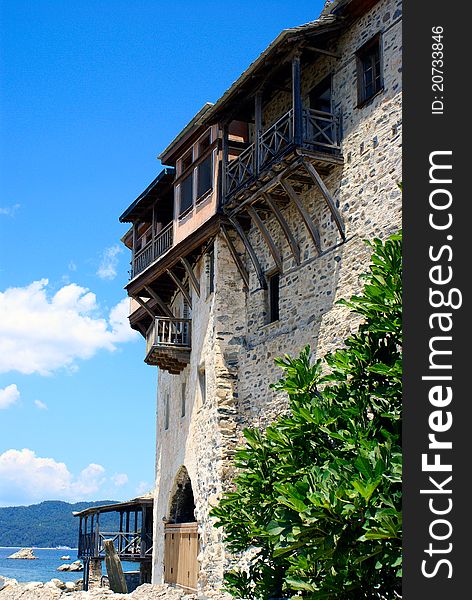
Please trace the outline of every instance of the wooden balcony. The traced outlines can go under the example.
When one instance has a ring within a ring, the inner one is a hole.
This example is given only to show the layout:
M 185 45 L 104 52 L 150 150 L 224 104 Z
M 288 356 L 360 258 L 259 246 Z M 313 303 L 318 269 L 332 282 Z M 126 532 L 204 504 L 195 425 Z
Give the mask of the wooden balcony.
M 92 558 L 104 558 L 105 554 L 104 541 L 111 539 L 121 560 L 139 560 L 151 558 L 153 545 L 151 534 L 133 531 L 131 532 L 115 531 L 96 531 L 88 533 L 79 533 L 78 554 L 79 558 L 83 559 Z
M 268 129 L 261 133 L 257 141 L 249 146 L 236 158 L 226 164 L 225 173 L 225 186 L 224 195 L 226 203 L 230 201 L 236 193 L 254 183 L 258 180 L 274 166 L 296 149 L 311 152 L 318 161 L 330 163 L 342 161 L 340 150 L 340 118 L 332 114 L 307 108 L 302 110 L 301 135 L 295 133 L 294 112 L 292 108 L 286 113 Z
M 134 277 L 144 270 L 153 262 L 173 246 L 173 224 L 171 221 L 165 228 L 146 243 L 139 251 L 135 252 L 132 263 L 132 272 L 131 277 Z
M 145 362 L 150 365 L 156 366 L 173 374 L 177 374 L 181 372 L 190 361 L 191 343 L 191 319 L 184 319 L 165 317 L 160 316 L 155 318 L 153 322 L 146 333 L 146 355 Z

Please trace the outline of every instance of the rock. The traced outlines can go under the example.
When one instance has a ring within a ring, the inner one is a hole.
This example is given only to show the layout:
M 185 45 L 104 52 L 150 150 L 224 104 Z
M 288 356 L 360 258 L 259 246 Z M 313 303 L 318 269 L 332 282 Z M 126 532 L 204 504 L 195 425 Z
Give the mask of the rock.
M 0 591 L 7 588 L 8 587 L 12 587 L 18 584 L 17 580 L 11 578 L 0 576 Z
M 65 585 L 65 592 L 72 592 L 76 590 L 76 586 L 74 582 L 66 582 Z
M 78 560 L 71 563 L 69 564 L 65 563 L 59 566 L 56 570 L 59 571 L 70 571 L 72 572 L 83 571 L 83 565 L 80 560 Z
M 23 559 L 28 560 L 37 559 L 37 558 L 38 557 L 34 556 L 33 549 L 31 548 L 25 548 L 21 549 L 17 552 L 7 557 L 7 558 L 12 559 Z
M 70 560 L 70 556 L 68 555 L 63 555 L 65 556 L 61 556 L 60 559 L 61 560 Z
M 53 583 L 56 587 L 60 589 L 64 589 L 65 587 L 65 583 L 62 581 L 56 578 L 52 578 L 54 579 L 51 579 L 50 583 Z

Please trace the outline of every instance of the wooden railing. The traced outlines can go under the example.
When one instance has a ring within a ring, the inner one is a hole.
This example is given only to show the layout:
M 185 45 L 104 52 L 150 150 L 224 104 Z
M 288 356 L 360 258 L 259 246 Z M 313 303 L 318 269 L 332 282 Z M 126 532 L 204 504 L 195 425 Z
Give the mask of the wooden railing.
M 225 198 L 229 197 L 243 185 L 257 178 L 260 173 L 283 156 L 289 149 L 295 147 L 294 124 L 294 114 L 292 108 L 260 135 L 258 142 L 250 145 L 237 157 L 228 162 L 225 167 Z M 307 108 L 302 111 L 302 146 L 311 150 L 331 153 L 340 151 L 340 120 L 338 115 Z
M 259 141 L 259 169 L 262 169 L 280 155 L 293 141 L 293 110 L 291 109 L 262 134 Z
M 95 541 L 96 537 L 94 532 L 89 533 L 79 533 L 78 552 L 78 558 L 94 557 L 96 554 Z
M 81 558 L 96 558 L 105 556 L 104 541 L 111 539 L 119 556 L 130 558 L 143 558 L 151 556 L 153 546 L 151 534 L 144 534 L 140 532 L 104 532 L 81 534 L 79 536 L 79 541 L 78 556 Z
M 135 254 L 132 267 L 132 278 L 141 272 L 150 264 L 165 252 L 172 247 L 173 241 L 173 223 L 171 222 L 156 236 L 152 239 L 142 248 Z
M 163 317 L 156 317 L 146 333 L 146 353 L 148 354 L 153 346 L 164 346 L 182 348 L 191 348 L 191 319 L 183 319 Z

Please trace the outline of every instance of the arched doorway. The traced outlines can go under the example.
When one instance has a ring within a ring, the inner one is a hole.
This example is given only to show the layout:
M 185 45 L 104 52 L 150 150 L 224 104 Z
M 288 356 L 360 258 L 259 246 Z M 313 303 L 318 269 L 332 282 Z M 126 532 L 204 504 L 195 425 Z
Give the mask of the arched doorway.
M 195 516 L 195 507 L 193 491 L 190 478 L 186 469 L 183 465 L 176 476 L 169 503 L 169 517 L 164 530 L 165 539 L 164 552 L 164 581 L 178 586 L 188 590 L 195 591 L 197 587 L 198 571 L 198 531 Z

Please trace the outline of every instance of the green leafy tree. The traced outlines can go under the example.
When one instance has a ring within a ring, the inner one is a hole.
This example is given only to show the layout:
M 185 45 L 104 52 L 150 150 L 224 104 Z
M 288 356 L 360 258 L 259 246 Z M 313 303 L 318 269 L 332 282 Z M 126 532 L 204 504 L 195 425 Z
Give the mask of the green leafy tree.
M 296 359 L 286 355 L 275 362 L 283 371 L 283 376 L 274 388 L 289 395 L 289 413 L 279 418 L 263 432 L 255 429 L 244 430 L 246 445 L 236 453 L 237 474 L 232 490 L 225 493 L 212 513 L 217 519 L 217 526 L 224 528 L 229 549 L 235 553 L 253 550 L 248 570 L 233 570 L 225 575 L 227 589 L 236 597 L 262 599 L 296 595 L 314 599 L 346 600 L 392 598 L 401 597 L 401 412 L 402 284 L 401 237 L 398 233 L 384 243 L 377 239 L 370 243 L 373 251 L 363 293 L 341 303 L 364 319 L 357 332 L 346 339 L 344 347 L 313 363 L 309 346 Z

